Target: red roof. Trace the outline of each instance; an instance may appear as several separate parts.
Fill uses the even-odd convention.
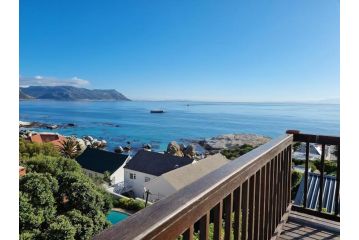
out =
[[[47,133],[44,133],[40,134],[35,134],[31,135],[29,140],[32,142],[37,143],[51,143],[55,145],[56,146],[61,146],[63,141],[67,140],[66,139],[64,136],[56,134]]]

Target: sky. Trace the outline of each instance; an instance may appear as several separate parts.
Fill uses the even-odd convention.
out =
[[[20,0],[20,86],[39,85],[69,85],[94,89],[115,89],[134,100],[193,100],[216,101],[303,101],[339,98],[339,0],[255,0],[251,1],[175,0],[152,1],[146,0],[108,0],[104,1],[86,0],[38,0],[34,1]]]

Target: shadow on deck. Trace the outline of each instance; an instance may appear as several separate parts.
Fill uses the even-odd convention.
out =
[[[295,239],[319,240],[340,239],[340,223],[335,221],[328,220],[310,215],[293,211],[291,211],[287,220],[284,225],[280,234],[276,239],[284,240]]]

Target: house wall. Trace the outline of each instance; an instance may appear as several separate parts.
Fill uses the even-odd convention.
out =
[[[82,169],[84,170],[85,174],[87,174],[89,176],[97,176],[102,178],[104,175],[105,174],[100,173],[90,170],[83,168]]]
[[[130,159],[128,158],[123,164],[120,168],[118,168],[110,177],[112,185],[113,184],[120,183],[120,182],[124,182],[125,178],[124,180],[124,167],[126,164]]]
[[[155,202],[160,200],[176,192],[177,191],[174,187],[161,177],[157,177],[156,179],[149,181],[151,182],[146,182],[144,185],[145,188],[149,190],[150,193],[148,199],[151,202]]]
[[[132,190],[134,193],[136,197],[143,198],[144,196],[144,191],[145,177],[149,177],[150,179],[151,180],[155,178],[157,178],[157,176],[152,175],[136,171],[125,168],[124,169],[124,181],[126,188],[132,188]],[[130,179],[130,173],[136,174],[136,179]]]

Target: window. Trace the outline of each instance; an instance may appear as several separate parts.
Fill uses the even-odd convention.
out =
[[[136,179],[136,174],[134,173],[130,173],[130,179]]]
[[[145,177],[145,182],[149,182],[150,180],[150,178],[149,177]]]

